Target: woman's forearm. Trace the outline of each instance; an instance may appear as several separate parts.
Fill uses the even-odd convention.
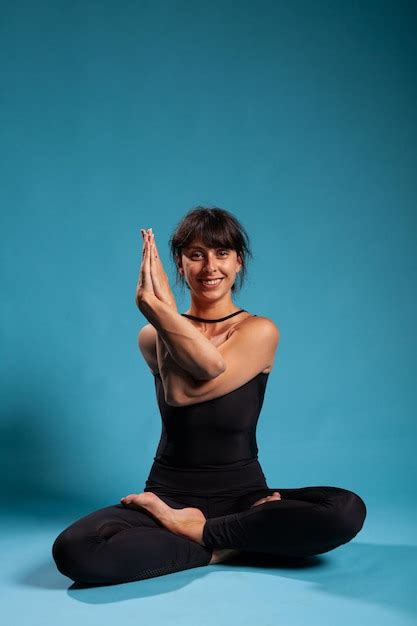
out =
[[[223,371],[223,360],[215,345],[208,339],[184,317],[179,314],[174,308],[150,294],[141,303],[141,310],[145,316],[154,327],[162,339],[167,351],[174,361],[194,378],[199,380],[211,378]],[[160,352],[158,359],[162,356]]]
[[[161,336],[157,333],[156,338],[156,347],[159,373],[161,377],[164,390],[165,399],[168,404],[175,404],[179,398],[183,398],[187,388],[191,385],[200,384],[187,371],[180,367],[170,354]]]

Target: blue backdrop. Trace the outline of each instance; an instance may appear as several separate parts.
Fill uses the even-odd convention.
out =
[[[147,321],[133,303],[142,245],[139,229],[152,227],[172,285],[174,276],[168,254],[168,237],[186,211],[197,204],[221,206],[233,212],[249,231],[254,256],[246,286],[235,298],[236,305],[272,318],[281,330],[281,340],[258,426],[259,458],[271,487],[334,485],[357,491],[368,505],[380,498],[405,498],[415,490],[416,383],[416,94],[415,8],[408,2],[341,3],[216,1],[196,3],[178,0],[147,2],[17,2],[4,6],[0,41],[4,72],[2,80],[1,287],[1,445],[2,504],[8,507],[32,500],[31,506],[52,505],[59,511],[74,503],[85,511],[114,503],[129,492],[142,491],[158,442],[161,428],[152,376],[137,347],[137,332]],[[176,291],[180,312],[188,307],[188,293]]]

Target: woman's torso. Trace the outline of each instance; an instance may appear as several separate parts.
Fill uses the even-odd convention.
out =
[[[256,427],[263,403],[268,377],[273,366],[269,366],[238,388],[222,396],[206,401],[183,406],[174,406],[166,403],[162,381],[159,373],[155,373],[155,385],[158,404],[162,420],[162,432],[154,460],[159,463],[173,467],[194,468],[210,468],[242,466],[257,458],[258,452],[256,437]],[[239,321],[233,321],[220,333],[210,338],[217,347],[225,342],[245,319],[253,316],[245,311]]]
[[[158,404],[162,421],[162,430],[154,461],[173,467],[192,468],[213,468],[245,465],[252,460],[257,459],[258,449],[256,438],[256,427],[263,403],[269,373],[260,373],[240,387],[222,396],[210,400],[183,406],[167,405],[160,375],[156,374],[154,378]]]

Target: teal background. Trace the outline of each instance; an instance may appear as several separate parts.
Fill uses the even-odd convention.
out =
[[[122,617],[125,625],[150,616],[153,623],[231,624],[276,623],[308,623],[412,624],[417,610],[413,586],[416,558],[416,246],[416,16],[415,2],[203,1],[55,1],[2,3],[0,26],[0,50],[2,62],[0,227],[1,331],[1,547],[9,601],[16,602],[7,623],[46,625],[49,618],[101,624]],[[56,571],[49,555],[54,537],[77,517],[119,501],[125,494],[142,490],[159,440],[161,426],[152,376],[137,347],[137,334],[146,321],[133,302],[142,248],[140,228],[152,227],[172,285],[174,274],[168,255],[168,238],[184,214],[197,203],[229,209],[248,229],[254,255],[246,285],[235,298],[236,305],[274,320],[282,335],[258,427],[259,458],[271,488],[334,484],[357,492],[367,504],[368,515],[358,539],[325,556],[325,569],[250,571],[214,565],[222,589],[204,572],[195,570],[110,588],[53,594],[72,583]],[[188,293],[176,291],[180,312],[188,308]],[[121,602],[139,598],[142,606],[119,611]]]
[[[21,490],[38,501],[51,499],[61,507],[74,500],[95,507],[116,501],[126,493],[142,489],[161,431],[152,377],[137,348],[137,333],[147,321],[135,307],[134,296],[142,245],[139,228],[152,226],[172,285],[174,274],[168,255],[168,237],[186,211],[197,204],[216,205],[232,211],[249,231],[254,257],[246,286],[234,299],[239,306],[274,320],[282,334],[258,429],[259,457],[271,486],[338,485],[357,491],[366,500],[387,495],[408,497],[415,488],[416,382],[416,94],[414,8],[406,3],[370,3],[365,7],[334,3],[216,2],[212,4],[177,1],[110,3],[50,2],[9,4],[3,11],[1,38],[3,65],[3,135],[1,248],[2,408],[2,499],[21,502]],[[176,291],[181,312],[188,306],[187,294]]]

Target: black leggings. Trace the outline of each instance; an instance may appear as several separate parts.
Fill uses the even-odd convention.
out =
[[[349,490],[332,486],[313,486],[297,488],[268,487],[259,462],[255,460],[240,468],[205,470],[184,470],[166,467],[154,462],[144,490],[154,492],[172,508],[196,507],[202,511],[207,519],[203,532],[203,545],[169,531],[146,509],[119,503],[99,509],[77,520],[59,534],[52,547],[53,557],[60,572],[77,582],[89,584],[112,584],[135,581],[209,564],[214,549],[232,548],[248,552],[268,553],[285,557],[304,557],[324,553],[350,541],[362,528],[366,515],[366,506],[361,497]],[[268,502],[250,508],[255,501],[279,490],[282,499]]]

